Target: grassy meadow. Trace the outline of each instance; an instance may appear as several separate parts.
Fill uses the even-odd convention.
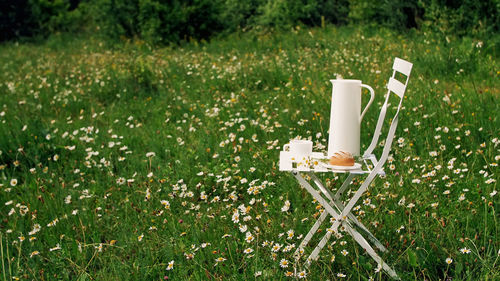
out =
[[[390,251],[382,256],[404,280],[500,280],[500,261],[498,171],[500,156],[500,83],[499,36],[481,40],[417,32],[400,34],[385,30],[345,27],[319,29],[297,29],[287,32],[234,34],[227,38],[175,47],[154,48],[140,40],[112,43],[91,37],[77,39],[64,35],[54,36],[43,43],[5,43],[0,46],[0,280],[284,280],[304,277],[310,280],[388,280],[388,276],[377,269],[377,265],[348,235],[332,240],[308,270],[294,262],[293,253],[322,210],[289,173],[278,171],[279,150],[292,138],[313,139],[317,151],[327,150],[332,78],[339,76],[361,80],[375,89],[376,97],[362,124],[362,150],[368,146],[383,100],[394,57],[400,57],[414,64],[385,178],[378,178],[355,208],[355,214]],[[330,174],[322,176],[334,191],[345,176]],[[305,252],[310,252],[322,235],[317,235]],[[324,233],[329,225],[325,224],[318,230]]]

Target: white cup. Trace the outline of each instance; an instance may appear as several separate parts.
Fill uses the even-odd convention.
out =
[[[288,151],[291,157],[291,161],[297,164],[297,169],[301,170],[305,169],[309,169],[311,161],[310,157],[312,153],[312,149],[313,145],[312,141],[306,140],[291,140],[289,144],[285,144],[283,147],[284,151]]]

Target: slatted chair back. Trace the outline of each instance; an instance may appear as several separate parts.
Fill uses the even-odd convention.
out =
[[[378,160],[377,167],[381,168],[384,164],[389,154],[397,125],[398,123],[398,118],[402,103],[413,65],[411,63],[399,58],[395,58],[393,66],[393,72],[387,85],[388,90],[386,96],[384,104],[382,106],[371,143],[364,153],[364,157],[367,158],[371,155],[373,155],[373,151],[377,145],[385,118],[387,113],[388,103],[391,93],[395,94],[399,98],[399,102],[396,113],[392,119],[388,134],[386,138],[382,154]],[[406,77],[404,83],[396,78],[402,76],[397,74],[399,73]]]

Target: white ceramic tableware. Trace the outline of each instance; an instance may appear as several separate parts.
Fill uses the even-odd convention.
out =
[[[360,152],[360,132],[361,122],[367,110],[373,101],[374,97],[374,90],[368,85],[362,84],[361,80],[356,80],[340,79],[338,80],[330,80],[333,86],[332,91],[332,98],[329,133],[328,152],[328,157],[333,156],[337,152],[341,151],[350,153],[354,156],[359,156]],[[367,88],[371,94],[370,100],[361,114],[361,87]]]
[[[283,150],[290,153],[291,157],[291,162],[295,164],[298,170],[306,170],[310,168],[311,162],[311,158],[313,143],[309,140],[301,140],[295,139],[290,141],[290,143],[284,145]]]

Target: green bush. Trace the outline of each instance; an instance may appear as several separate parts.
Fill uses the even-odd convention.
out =
[[[473,0],[386,0],[382,1],[360,0],[249,0],[245,1],[231,0],[2,0],[0,4],[0,41],[13,38],[47,35],[59,32],[75,32],[91,28],[110,38],[140,38],[155,44],[166,44],[173,42],[207,39],[216,34],[228,34],[236,31],[262,27],[283,29],[302,24],[309,26],[322,26],[327,23],[339,25],[348,23],[381,26],[404,31],[410,28],[423,28],[441,34],[490,34],[500,31],[500,0],[477,1]]]
[[[255,26],[255,17],[258,13],[259,7],[265,3],[265,0],[250,0],[246,1],[234,0],[225,0],[223,4],[223,9],[221,15],[223,21],[224,27],[226,33],[231,32],[237,31],[239,28],[244,30]]]
[[[349,4],[347,0],[338,0],[334,1],[328,0],[268,0],[261,5],[257,10],[255,21],[257,25],[284,28],[292,26],[298,23],[302,23],[309,26],[319,26],[325,23],[343,24],[347,22],[347,17],[349,9]]]
[[[381,25],[395,29],[404,30],[410,28],[419,28],[423,27],[441,33],[460,35],[468,34],[478,31],[485,33],[499,32],[500,22],[500,0],[487,0],[483,1],[467,0],[411,0],[407,1],[403,0],[383,1],[357,0],[350,0],[349,19],[352,23],[356,23],[377,25]]]
[[[215,33],[220,32],[223,28],[220,16],[222,5],[222,1],[196,0],[183,1],[179,0],[168,1],[158,0],[91,0],[92,6],[95,11],[94,15],[98,24],[105,34],[113,38],[128,37],[139,37],[153,43],[177,42],[193,38],[198,39],[204,39],[208,38]]]
[[[459,35],[469,34],[473,32],[493,33],[500,31],[500,0],[495,0],[475,1],[471,0],[457,1],[431,0],[425,0],[420,2],[421,7],[425,12],[426,27],[433,31],[437,31],[441,33],[451,33]]]
[[[0,41],[23,37],[42,36],[44,37],[50,34],[58,32],[73,32],[83,26],[83,16],[80,9],[75,9],[77,5],[72,6],[70,0],[7,0],[1,1],[0,8]]]
[[[4,1],[0,1],[0,41],[8,40],[16,37],[29,36],[33,35],[31,31],[35,23],[31,21],[30,12],[28,1],[14,0],[6,0]]]
[[[349,0],[350,4],[349,20],[354,23],[381,25],[392,28],[399,29],[413,28],[418,26],[418,19],[421,15],[422,11],[419,5],[419,0],[406,0],[381,1],[359,0]]]

